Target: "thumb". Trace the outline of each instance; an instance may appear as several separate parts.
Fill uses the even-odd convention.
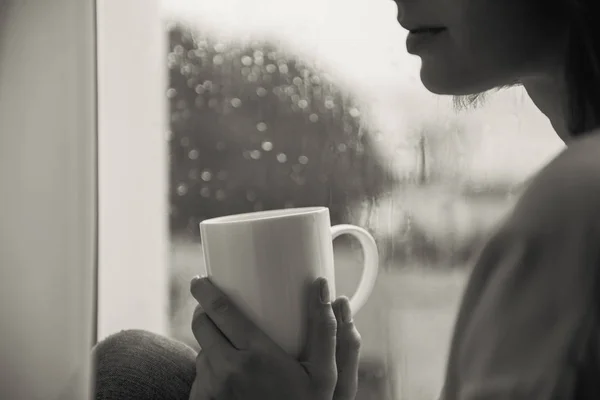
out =
[[[312,284],[310,289],[306,345],[300,360],[311,376],[329,377],[336,374],[335,352],[336,348],[336,340],[337,322],[332,308],[328,283],[325,278],[319,278]]]

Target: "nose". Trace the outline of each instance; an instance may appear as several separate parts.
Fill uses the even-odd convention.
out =
[[[402,0],[393,0],[392,2],[396,7],[396,9],[397,19],[400,20],[402,19],[402,16],[404,12],[404,8],[402,4]]]

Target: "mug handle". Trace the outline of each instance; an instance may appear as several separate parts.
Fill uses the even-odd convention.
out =
[[[375,285],[378,273],[379,265],[379,257],[376,242],[370,233],[364,229],[357,226],[345,224],[341,224],[331,227],[332,240],[342,235],[348,234],[356,238],[359,242],[362,248],[364,261],[363,262],[363,270],[360,282],[356,291],[349,301],[351,310],[353,314],[359,311],[364,305],[368,299]]]

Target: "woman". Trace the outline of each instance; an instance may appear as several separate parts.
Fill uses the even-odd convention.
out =
[[[457,96],[458,104],[471,103],[485,90],[522,84],[540,110],[548,117],[557,133],[569,146],[535,177],[515,208],[482,251],[469,282],[456,323],[442,396],[443,400],[600,399],[600,348],[598,270],[600,261],[600,134],[600,35],[594,25],[600,18],[600,4],[595,0],[398,0],[400,25],[411,31],[406,48],[422,59],[421,78],[426,88],[435,93]],[[358,345],[356,329],[337,310],[337,338],[329,303],[319,303],[316,288],[312,300],[313,316],[307,354],[299,362],[285,356],[245,320],[209,282],[197,279],[192,285],[192,293],[204,308],[195,312],[193,330],[204,351],[197,357],[179,344],[143,333],[127,332],[116,335],[98,346],[98,398],[141,399],[255,399],[352,399],[356,393]],[[123,392],[122,377],[128,375],[121,358],[123,353],[131,354],[134,365],[148,365],[151,375],[133,376],[129,390],[139,390],[136,398]],[[177,394],[152,397],[149,387],[164,391],[167,386],[179,388]],[[347,300],[341,299],[333,305],[344,308]],[[235,327],[246,329],[244,336]],[[110,366],[117,367],[111,376]]]

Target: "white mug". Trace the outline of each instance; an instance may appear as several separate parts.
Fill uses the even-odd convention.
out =
[[[364,305],[373,289],[378,273],[378,251],[373,237],[364,229],[351,225],[339,225],[331,227],[329,211],[327,207],[309,207],[248,213],[209,219],[199,223],[207,277],[231,299],[234,304],[264,332],[292,356],[298,357],[304,348],[308,305],[308,286],[319,277],[326,277],[329,283],[331,299],[336,298],[335,289],[333,239],[345,233],[358,239],[363,249],[364,263],[362,278],[354,295],[350,297],[351,310],[355,313]]]

